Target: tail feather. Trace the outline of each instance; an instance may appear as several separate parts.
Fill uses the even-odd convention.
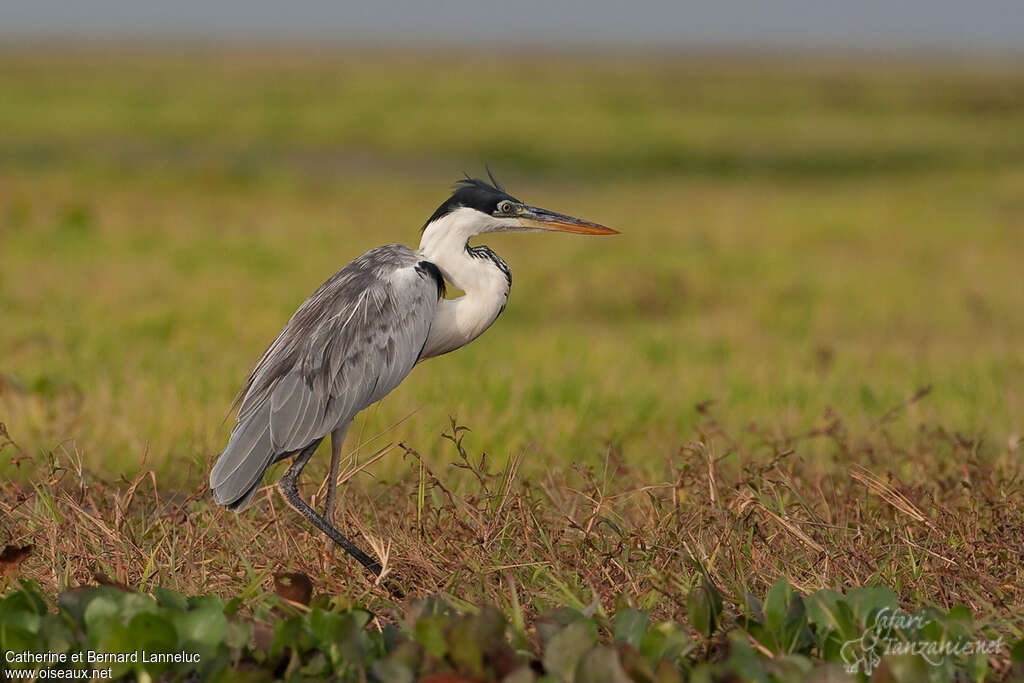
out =
[[[276,454],[271,437],[269,402],[235,426],[227,445],[215,464],[210,474],[210,485],[216,502],[238,511],[244,510],[252,500],[266,470],[274,460]]]
[[[236,512],[240,512],[246,509],[252,501],[260,487],[261,480],[257,480],[245,494],[241,497],[232,502],[226,504],[227,508]]]

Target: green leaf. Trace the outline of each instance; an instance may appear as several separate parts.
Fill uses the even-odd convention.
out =
[[[784,652],[795,652],[807,650],[813,641],[809,627],[807,614],[803,599],[793,591],[784,577],[780,577],[769,590],[764,603],[765,630],[775,640],[778,650]]]
[[[413,631],[413,636],[426,650],[429,654],[441,660],[446,656],[448,649],[444,631],[449,619],[441,615],[429,615],[422,617],[416,621]]]
[[[313,638],[315,644],[323,648],[335,643],[340,640],[342,615],[334,612],[327,612],[321,609],[316,608],[311,610],[308,616],[309,633]]]
[[[448,648],[448,656],[460,671],[470,673],[477,676],[483,676],[483,652],[482,643],[473,620],[463,617],[452,622],[446,630],[445,638]]]
[[[227,621],[227,629],[225,635],[224,641],[227,646],[233,650],[240,650],[246,647],[252,638],[253,634],[253,627],[250,622],[231,619]]]
[[[539,615],[536,622],[536,629],[541,638],[542,642],[546,643],[558,633],[562,631],[565,627],[576,621],[588,619],[580,611],[573,608],[566,607],[562,607],[548,610]]]
[[[822,589],[807,596],[804,600],[808,620],[814,627],[814,632],[821,657],[827,661],[842,662],[841,651],[844,643],[856,640],[862,636],[851,609],[838,592],[827,589]]]
[[[782,681],[799,681],[804,680],[809,673],[814,669],[814,664],[810,658],[802,655],[792,654],[787,654],[774,658],[766,667],[774,679]]]
[[[17,627],[0,623],[0,650],[9,651],[33,650],[37,647],[38,639],[37,634],[32,631]]]
[[[130,653],[136,651],[133,632],[129,628],[112,617],[102,619],[94,618],[94,627],[90,637],[92,648],[98,652],[113,654]],[[134,664],[127,662],[114,662],[104,665],[112,669],[112,678],[117,678],[127,673],[133,668]]]
[[[676,665],[666,660],[662,660],[655,672],[653,679],[653,683],[683,683],[683,678]],[[691,676],[691,681],[695,681],[696,677]]]
[[[270,648],[270,656],[277,656],[286,648],[301,651],[309,649],[311,641],[305,622],[298,616],[277,621],[274,632],[274,638]]]
[[[543,658],[543,664],[546,671],[559,677],[564,681],[573,681],[575,669],[585,653],[591,649],[597,641],[597,629],[595,623],[589,619],[581,619],[573,622],[552,637],[548,643]]]
[[[656,668],[661,660],[674,662],[694,648],[693,644],[687,634],[680,625],[673,622],[661,622],[648,630],[640,643],[639,650],[652,666]]]
[[[385,661],[389,661],[401,668],[406,669],[413,673],[418,671],[423,660],[423,655],[424,649],[419,643],[410,640],[406,640],[398,644],[395,648],[387,657]],[[382,680],[386,681],[391,680],[383,676]]]
[[[57,602],[59,609],[67,613],[75,624],[81,626],[83,622],[84,610],[91,595],[91,589],[86,587],[77,587],[59,593],[57,597]]]
[[[913,654],[903,654],[899,655],[888,655],[883,657],[873,680],[891,681],[901,683],[913,683],[930,680],[934,669],[923,657]],[[953,677],[942,677],[949,681]]]
[[[644,636],[648,623],[649,616],[647,612],[631,608],[626,608],[621,610],[616,614],[614,624],[614,641],[618,643],[626,643],[634,647],[638,648]]]
[[[722,602],[721,597],[714,585],[705,576],[701,582],[692,588],[687,599],[687,611],[691,623],[696,630],[706,637],[710,637],[717,628],[722,610]]]
[[[970,609],[963,605],[957,605],[949,610],[947,617],[949,620],[956,621],[966,624],[969,627],[973,625],[973,615]]]
[[[845,623],[843,614],[839,611],[838,604],[842,598],[841,594],[831,589],[821,589],[806,596],[804,600],[808,619],[820,633],[826,633],[830,631],[842,632],[850,625]]]
[[[166,616],[150,613],[138,613],[130,621],[128,625],[134,636],[136,649],[157,652],[172,652],[178,644],[178,635],[174,626]]]
[[[792,594],[792,590],[785,577],[779,577],[770,588],[765,598],[763,609],[766,628],[776,636],[781,633],[789,608],[790,597]]]
[[[886,606],[892,610],[898,610],[898,598],[888,586],[875,586],[873,587],[860,587],[852,589],[847,593],[845,600],[851,608],[855,617],[863,627],[873,625],[872,614]]]
[[[1015,666],[1024,667],[1024,638],[1015,643],[1011,649],[1010,654],[1011,663],[1015,665]]]
[[[186,612],[174,612],[168,613],[178,635],[180,647],[193,650],[208,655],[213,652],[223,643],[227,630],[227,620],[223,613],[214,604],[205,609],[196,609]]]
[[[40,615],[36,610],[36,606],[30,597],[21,590],[12,594],[5,599],[0,601],[0,626],[15,628],[31,633],[36,633],[40,626],[42,619]]]
[[[741,680],[748,681],[767,682],[768,678],[763,666],[757,654],[750,645],[745,634],[741,631],[735,630],[729,633],[729,656],[726,663],[730,674],[738,674]]]
[[[506,676],[502,679],[502,683],[535,683],[537,679],[533,672],[529,666],[522,666]]]
[[[381,681],[386,681],[390,683],[413,683],[415,680],[414,670],[402,662],[389,659],[383,659],[374,662],[370,669],[376,678]]]
[[[340,640],[337,644],[338,650],[343,661],[358,668],[363,668],[368,664],[372,645],[366,627],[372,617],[368,611],[360,609],[353,609],[342,614],[340,625]]]
[[[1024,639],[1020,639],[1010,648],[1010,656],[1012,679],[1024,679]]]
[[[631,679],[627,676],[621,665],[617,651],[607,647],[593,647],[582,658],[577,666],[574,679],[576,683],[632,683]]]
[[[48,613],[48,608],[46,603],[42,596],[42,591],[36,582],[29,579],[19,579],[19,583],[21,588],[15,595],[21,594],[32,608],[35,613],[41,616]]]
[[[761,601],[754,595],[748,591],[744,591],[744,616],[749,620],[763,623],[764,619],[763,607]]]
[[[180,611],[187,611],[189,606],[187,599],[181,594],[169,589],[158,586],[153,586],[152,592],[159,606],[169,609]]]
[[[189,609],[196,610],[204,610],[212,612],[224,613],[225,603],[219,596],[213,595],[207,595],[205,596],[196,596],[188,598],[188,603]]]
[[[470,618],[477,634],[477,638],[485,655],[492,655],[505,643],[504,636],[507,624],[505,616],[500,610],[493,606],[485,606],[475,615]]]
[[[104,623],[109,620],[118,618],[120,615],[120,607],[117,602],[115,596],[104,593],[98,593],[88,602],[83,612],[83,624],[87,633],[93,633],[97,632],[100,623]]]
[[[40,645],[44,645],[46,650],[50,652],[68,652],[78,647],[77,639],[71,628],[70,623],[66,615],[58,614],[49,614],[43,617],[37,634],[37,638]]]

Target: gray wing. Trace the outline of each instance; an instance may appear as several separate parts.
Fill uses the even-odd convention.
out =
[[[408,374],[420,356],[439,299],[443,294],[443,280],[435,265],[421,260],[415,252],[399,244],[373,249],[340,270],[302,304],[258,362],[242,394],[237,422],[227,445],[210,473],[210,484],[217,502],[241,510],[248,504],[269,464],[322,438],[395,388]]]

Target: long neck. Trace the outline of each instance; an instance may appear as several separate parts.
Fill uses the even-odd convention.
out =
[[[467,344],[484,332],[496,319],[504,309],[510,289],[511,279],[507,266],[495,253],[486,247],[468,247],[468,239],[474,234],[472,216],[457,210],[427,226],[420,243],[420,255],[436,265],[451,284],[465,292],[464,296],[452,300],[444,299],[439,302],[421,358],[428,358],[449,352]]]

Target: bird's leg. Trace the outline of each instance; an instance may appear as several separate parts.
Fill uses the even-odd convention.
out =
[[[311,506],[300,498],[297,484],[299,476],[316,449],[322,439],[318,439],[298,453],[291,465],[278,482],[278,487],[287,504],[303,516],[367,569],[375,575],[379,575],[382,569],[380,563],[361,550],[344,536],[322,516],[318,514]]]
[[[337,488],[337,481],[343,444],[347,430],[347,425],[331,432],[331,448],[332,452],[327,489],[324,507],[324,517],[328,524],[334,525],[334,505]]]

